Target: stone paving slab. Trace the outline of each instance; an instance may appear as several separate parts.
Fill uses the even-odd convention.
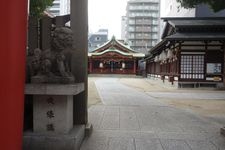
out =
[[[201,133],[185,133],[169,132],[157,132],[159,133],[155,133],[159,139],[166,139],[181,140],[186,140],[184,141],[189,140],[204,141],[208,141],[212,136],[211,134]]]
[[[101,137],[93,136],[89,138],[87,140],[86,138],[82,145],[81,150],[107,150],[108,148],[108,138],[106,137]]]
[[[136,150],[163,150],[161,143],[159,139],[135,139]]]
[[[104,114],[103,113],[103,112],[96,111],[98,112],[92,111],[93,112],[89,113],[89,123],[90,121],[95,129],[100,129],[101,125],[101,122]]]
[[[138,130],[140,129],[140,125],[139,125],[136,113],[134,111],[125,109],[120,109],[120,117],[119,115],[120,121],[120,129],[125,130]]]
[[[224,136],[218,135],[216,136],[215,136],[209,139],[209,141],[210,141],[216,146],[218,150],[225,150],[225,140]]]
[[[134,139],[124,138],[110,138],[109,141],[108,150],[135,150],[135,144]]]
[[[164,149],[169,150],[191,150],[191,149],[187,143],[185,143],[187,142],[183,140],[179,140],[165,139],[167,140],[163,139],[163,141],[161,138],[161,142],[162,144]]]
[[[192,141],[187,141],[188,145],[190,146],[192,150],[217,150],[216,146],[211,142],[204,141],[200,141],[190,140]]]

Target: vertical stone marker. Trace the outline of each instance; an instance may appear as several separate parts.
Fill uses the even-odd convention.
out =
[[[52,134],[50,133],[64,134],[69,133],[69,132],[73,127],[73,97],[72,95],[66,96],[68,95],[63,96],[61,95],[35,95],[33,101],[33,128],[34,132],[41,133]]]

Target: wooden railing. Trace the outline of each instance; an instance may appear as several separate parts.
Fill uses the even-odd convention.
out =
[[[93,69],[91,73],[90,71],[89,73],[94,74],[135,74],[133,71],[133,69],[111,69],[113,70],[109,69],[101,68],[103,69]]]

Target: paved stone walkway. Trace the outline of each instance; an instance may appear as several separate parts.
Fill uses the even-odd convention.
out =
[[[178,109],[161,102],[157,101],[156,97],[167,96],[179,96],[181,93],[152,93],[154,92],[144,93],[119,83],[117,78],[101,78],[95,82],[97,88],[103,103],[104,104],[94,105],[89,108],[89,122],[93,124],[94,129],[92,135],[84,141],[81,150],[225,150],[225,138],[219,134],[220,125],[200,117],[193,113]],[[196,94],[194,96],[200,99],[205,96],[204,94],[200,95]],[[184,93],[181,97],[185,96],[188,97],[189,95]],[[217,95],[218,99],[221,95]]]
[[[210,93],[202,92],[195,92],[197,93],[193,92],[189,93],[183,92],[147,92],[151,97],[158,98],[168,98],[185,99],[196,99],[213,100],[224,100],[225,98],[225,92],[223,93],[218,93],[208,92]]]

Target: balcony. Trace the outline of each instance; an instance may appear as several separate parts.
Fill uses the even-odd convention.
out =
[[[148,20],[141,20],[139,21],[140,20],[136,21],[136,25],[137,24],[143,25],[141,24],[145,25],[149,25],[147,24],[151,25],[152,23],[152,21],[150,20],[146,21]]]

